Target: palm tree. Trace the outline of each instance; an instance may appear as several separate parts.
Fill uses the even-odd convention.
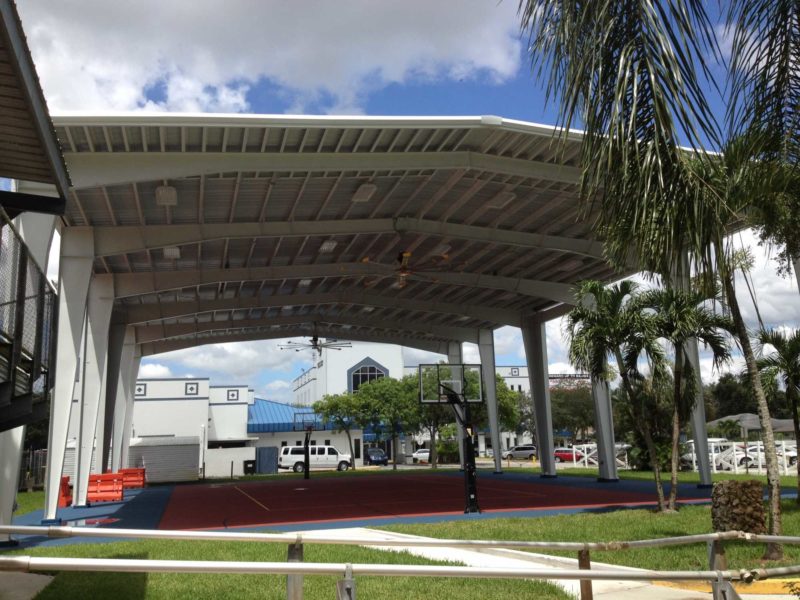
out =
[[[800,162],[800,131],[797,108],[800,104],[800,79],[797,75],[800,70],[800,4],[792,0],[731,0],[727,16],[728,26],[733,33],[730,70],[730,104],[728,112],[730,130],[737,134],[750,131],[760,131],[768,134],[767,142],[755,156],[759,160],[771,160],[797,172]],[[793,268],[800,287],[800,238],[796,235],[800,222],[800,191],[795,177],[791,192],[760,205],[753,219],[764,241],[775,247],[781,273],[789,273]]]
[[[697,392],[697,375],[686,351],[686,345],[694,339],[711,349],[715,366],[719,367],[730,358],[730,354],[725,333],[734,329],[728,317],[717,314],[702,305],[709,299],[707,294],[694,291],[684,291],[671,288],[647,290],[637,300],[641,305],[654,311],[658,336],[665,339],[672,345],[675,355],[673,384],[671,448],[671,462],[670,491],[667,508],[672,512],[676,509],[678,474],[680,454],[680,431],[688,420],[696,402]]]
[[[608,367],[609,357],[615,361],[622,381],[622,386],[632,410],[635,422],[640,425],[655,478],[659,511],[664,510],[664,495],[657,449],[649,428],[646,424],[645,410],[643,409],[644,397],[637,385],[642,379],[637,367],[639,358],[643,353],[658,370],[663,363],[663,354],[655,336],[655,320],[633,301],[638,291],[638,285],[628,279],[606,288],[602,282],[590,280],[579,283],[575,307],[567,315],[566,330],[569,346],[569,360],[575,367],[589,373],[593,379],[608,380],[611,376]]]
[[[733,226],[740,226],[747,208],[784,200],[786,190],[773,187],[774,177],[761,178],[761,170],[768,168],[764,161],[752,161],[774,145],[774,136],[764,135],[764,127],[739,128],[729,142],[723,142],[721,128],[714,118],[702,82],[712,80],[705,57],[719,57],[714,27],[708,17],[704,3],[693,0],[654,2],[650,0],[600,0],[591,3],[568,0],[520,0],[521,25],[530,33],[533,64],[548,81],[548,94],[558,97],[563,136],[577,120],[584,130],[581,154],[583,173],[581,189],[587,209],[595,216],[596,232],[603,240],[608,260],[622,268],[633,251],[641,269],[666,276],[678,265],[678,277],[688,277],[688,270],[682,267],[687,251],[695,269],[719,275],[750,377],[767,448],[770,534],[781,534],[780,483],[769,412],[746,325],[733,292],[733,271],[727,267],[732,249],[725,239]],[[745,0],[735,0],[730,20],[737,29],[750,26],[741,15],[749,14]],[[704,140],[724,151],[720,157],[701,152]],[[765,557],[775,559],[782,557],[781,546],[770,544]],[[758,6],[785,3],[780,0],[757,0]],[[682,136],[695,151],[687,151],[679,146]],[[795,21],[776,24],[796,30]],[[787,110],[797,105],[785,103]]]
[[[800,417],[798,413],[798,402],[800,398],[800,331],[796,331],[790,335],[786,335],[780,331],[774,330],[761,330],[759,337],[760,342],[758,365],[760,369],[775,369],[783,374],[783,380],[786,390],[786,397],[791,411],[794,427],[795,439],[800,445]],[[798,474],[798,490],[797,501],[800,505],[800,468]],[[772,346],[775,351],[767,355],[763,354],[766,346]]]

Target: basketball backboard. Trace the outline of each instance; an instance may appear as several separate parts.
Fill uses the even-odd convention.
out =
[[[481,366],[474,364],[419,364],[420,402],[424,404],[438,404],[471,403],[478,404],[483,402]]]

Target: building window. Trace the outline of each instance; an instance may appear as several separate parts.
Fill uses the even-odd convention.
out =
[[[239,399],[239,390],[237,389],[231,389],[227,390],[227,400],[230,401],[238,401]]]
[[[281,447],[284,447],[288,445],[288,442],[286,441],[281,441]]]
[[[135,386],[135,396],[146,396],[147,394],[147,384],[143,383],[137,383]]]
[[[357,369],[352,373],[351,378],[352,391],[357,392],[361,385],[368,383],[375,380],[380,379],[386,376],[384,372],[374,365],[366,365]]]
[[[331,440],[329,439],[327,439],[324,441],[324,445],[329,446],[331,445]]]
[[[197,396],[199,393],[199,386],[197,382],[186,382],[185,385],[185,396]]]

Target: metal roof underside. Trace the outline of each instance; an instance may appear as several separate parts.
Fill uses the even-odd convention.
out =
[[[23,199],[25,210],[53,212],[54,203],[49,196],[66,198],[69,186],[69,180],[64,162],[14,3],[10,0],[0,0],[0,177],[36,182],[53,186],[41,195],[27,194]],[[63,201],[58,212],[63,213]]]
[[[96,274],[113,274],[119,312],[127,322],[137,323],[137,339],[146,355],[206,343],[317,334],[341,339],[387,341],[436,351],[450,340],[476,341],[478,330],[557,316],[568,308],[575,283],[586,278],[609,280],[619,276],[606,262],[579,203],[578,135],[559,145],[552,128],[494,117],[398,118],[371,117],[283,117],[232,115],[57,116],[53,118],[74,183],[64,218],[66,226],[94,226]],[[175,187],[178,203],[167,207],[155,199],[158,186]],[[408,253],[405,270],[400,266],[401,253]]]

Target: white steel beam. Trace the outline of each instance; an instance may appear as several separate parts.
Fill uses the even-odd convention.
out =
[[[79,351],[83,328],[87,297],[94,259],[93,238],[89,228],[73,227],[63,230],[61,242],[59,276],[59,309],[55,383],[50,412],[50,426],[48,440],[47,473],[47,485],[45,489],[45,505],[44,522],[55,521],[56,517],[60,478],[62,473]]]
[[[98,416],[104,420],[106,366],[110,320],[114,299],[112,277],[107,274],[93,276],[89,289],[87,312],[87,320],[86,351],[83,357],[83,373],[81,380],[78,421],[78,438],[76,442],[75,476],[73,480],[73,504],[77,507],[87,507],[88,480],[90,473],[92,453],[96,446],[96,457],[95,468],[102,473],[102,431],[96,440]]]
[[[116,385],[115,394],[111,457],[112,471],[117,471],[125,466],[122,460],[127,414],[132,409],[128,406],[133,400],[130,388],[131,381],[135,381],[138,375],[138,365],[134,371],[135,352],[136,348],[134,327],[126,326],[119,360],[113,365],[117,369],[111,369],[112,365],[109,362],[109,377],[116,377]]]
[[[355,318],[346,318],[312,314],[308,315],[279,317],[267,319],[228,320],[203,323],[136,325],[136,340],[138,344],[184,336],[192,334],[216,331],[238,331],[261,327],[307,324],[348,325],[362,327],[370,327],[379,330],[394,330],[407,332],[411,335],[421,336],[431,334],[437,337],[475,343],[479,341],[474,329],[446,326],[410,323],[405,321],[391,321],[380,318],[370,318],[360,314]],[[349,330],[340,330],[337,337],[346,338]]]
[[[109,256],[224,239],[248,239],[264,237],[292,237],[406,233],[438,236],[475,242],[534,249],[552,250],[597,259],[603,259],[602,243],[598,241],[494,228],[443,222],[437,220],[400,217],[395,219],[370,219],[303,221],[242,222],[230,223],[128,226],[99,226],[94,228],[95,238],[95,250],[98,256]]]
[[[203,285],[231,282],[334,277],[349,276],[395,276],[395,269],[389,265],[357,262],[326,265],[318,264],[249,268],[217,269],[114,274],[114,286],[118,298],[134,296]],[[554,282],[459,272],[418,272],[408,275],[409,279],[477,288],[493,289],[570,304],[574,302],[574,289],[571,285]]]
[[[542,477],[557,477],[555,466],[551,402],[549,388],[548,365],[545,323],[532,320],[521,328],[528,369],[531,394],[534,410],[538,457],[540,462]]]
[[[458,304],[383,296],[374,292],[348,291],[314,294],[297,294],[256,298],[238,298],[135,305],[124,308],[124,320],[130,324],[138,324],[166,319],[177,318],[215,311],[250,309],[263,309],[286,306],[303,306],[321,304],[351,304],[361,306],[373,306],[379,308],[401,308],[414,311],[463,316],[506,325],[519,326],[521,319],[519,312],[482,305]]]
[[[337,153],[333,152],[303,153],[151,152],[104,153],[84,152],[65,154],[74,189],[78,189],[156,180],[171,179],[228,172],[261,172],[356,171],[389,170],[473,169],[540,180],[577,184],[580,180],[580,168],[465,151],[445,152],[373,153],[369,152]]]
[[[291,331],[283,330],[266,330],[250,333],[234,333],[186,339],[164,340],[137,345],[140,349],[143,357],[210,344],[249,341],[257,341],[310,335],[308,328]],[[348,332],[347,339],[353,341],[362,341],[394,344],[440,354],[447,354],[448,342],[408,338],[379,333]],[[315,331],[322,337],[337,335],[341,339],[341,330],[333,331],[321,326]]]
[[[500,429],[496,388],[496,371],[493,330],[489,329],[480,329],[478,333],[478,344],[481,363],[481,372],[485,394],[493,453],[494,471],[497,475],[502,473],[502,447],[500,439]]]

